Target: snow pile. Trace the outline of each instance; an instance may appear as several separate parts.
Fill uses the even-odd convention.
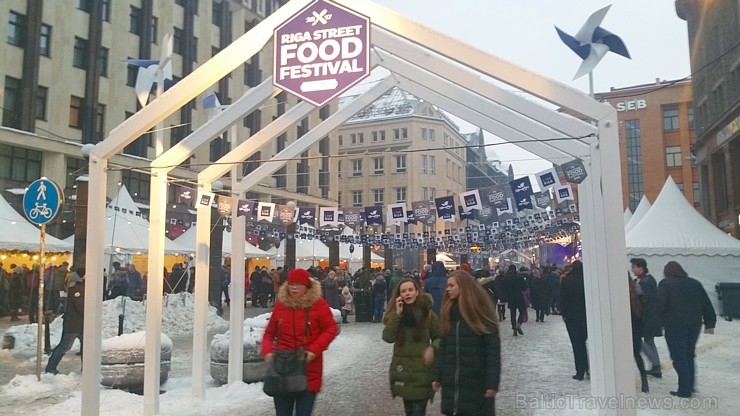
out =
[[[123,312],[125,303],[125,312],[123,333],[131,333],[145,330],[146,311],[144,302],[134,301],[123,297],[103,302],[102,339],[112,338],[117,335],[119,315]],[[182,293],[166,295],[163,303],[162,322],[162,332],[172,337],[192,334],[194,314],[194,295],[184,292]],[[36,352],[37,324],[31,324],[13,326],[4,333],[15,338],[14,354],[32,353]],[[208,324],[209,330],[222,330],[228,328],[228,322],[217,315],[216,308],[209,305],[208,316]],[[58,343],[61,337],[63,322],[62,317],[57,317],[50,325],[52,348]],[[73,349],[79,348],[77,340]]]
[[[145,331],[141,331],[135,333],[125,334],[104,340],[101,347],[103,352],[114,351],[139,349],[144,347],[145,339]],[[161,334],[161,348],[171,350],[173,345],[172,340],[164,334]]]

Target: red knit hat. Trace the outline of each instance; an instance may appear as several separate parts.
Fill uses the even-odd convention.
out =
[[[308,272],[304,269],[295,269],[291,270],[288,274],[287,281],[288,284],[302,284],[308,287],[310,280],[310,276]]]
[[[462,263],[461,265],[460,263],[460,268],[465,271],[469,273],[470,271],[470,265],[467,263]]]

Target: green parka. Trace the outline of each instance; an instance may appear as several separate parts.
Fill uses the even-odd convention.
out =
[[[423,361],[423,354],[430,345],[437,351],[441,335],[439,318],[431,309],[433,302],[431,295],[424,293],[417,298],[416,305],[422,312],[421,316],[427,317],[420,322],[419,334],[422,336],[420,341],[413,339],[417,328],[404,325],[401,318],[395,311],[395,307],[390,305],[393,309],[385,325],[382,336],[384,341],[395,344],[390,369],[390,384],[393,397],[399,396],[407,400],[431,400],[434,396],[434,392],[431,387],[432,379],[432,364],[426,366]]]

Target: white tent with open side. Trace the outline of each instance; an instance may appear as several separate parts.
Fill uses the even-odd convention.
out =
[[[4,230],[0,234],[0,251],[24,251],[35,252],[40,251],[40,229],[31,223],[19,213],[0,195],[0,227]],[[45,238],[47,252],[73,252],[73,245],[47,234]]]
[[[106,254],[148,254],[148,244],[149,222],[145,219],[124,186],[121,186],[118,194],[107,206],[106,211],[105,238],[104,242]],[[194,250],[185,248],[165,237],[165,253],[169,255],[180,255],[193,252]]]
[[[652,275],[659,281],[662,277],[662,271],[666,263],[672,260],[680,263],[689,275],[702,283],[718,312],[718,300],[714,290],[717,282],[740,282],[740,241],[727,235],[703,217],[687,200],[669,176],[662,190],[649,211],[639,223],[627,233],[626,240],[628,257],[645,257]]]
[[[190,250],[194,250],[196,242],[196,231],[195,227],[191,227],[177,238],[174,241],[181,246]],[[258,248],[246,241],[245,242],[245,258],[269,258],[273,256],[271,254]],[[223,240],[222,253],[229,255],[232,253],[232,239],[231,232],[224,230],[223,235]]]
[[[623,217],[624,222],[625,228],[631,219],[633,214],[629,208],[629,207],[625,209],[623,216]]]

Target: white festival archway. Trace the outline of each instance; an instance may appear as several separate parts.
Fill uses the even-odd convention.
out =
[[[624,283],[625,240],[623,227],[620,165],[611,162],[619,157],[616,109],[595,101],[581,92],[448,37],[367,0],[333,0],[370,18],[375,63],[393,73],[273,157],[278,160],[297,155],[395,85],[435,104],[547,160],[561,160],[565,156],[584,159],[589,175],[578,187],[582,219],[583,246],[585,258],[590,362],[593,394],[600,397],[621,397],[635,395],[633,374],[631,352],[627,289]],[[90,156],[90,188],[97,190],[89,196],[86,270],[103,270],[102,236],[97,225],[104,221],[108,159],[261,50],[271,39],[273,30],[312,1],[292,0],[123,123],[93,149]],[[149,270],[162,270],[167,178],[167,172],[278,92],[269,78],[152,162]],[[209,250],[207,228],[211,209],[198,208],[196,254],[196,300],[193,366],[193,396],[205,395],[207,282]],[[99,411],[101,325],[102,305],[100,297],[87,296],[82,383],[82,415],[98,415]],[[198,175],[199,192],[210,191],[212,183],[232,168],[219,164],[242,162],[263,145],[315,109],[303,101]],[[159,414],[159,336],[146,339],[144,414]],[[492,78],[526,92],[542,100],[578,114],[594,123],[590,124],[558,112],[503,89],[484,78]],[[232,187],[241,194],[286,163],[272,161],[263,164]],[[150,297],[147,306],[147,333],[161,332],[162,298]],[[241,347],[230,348],[230,381],[241,380]],[[599,409],[602,415],[635,415],[634,409]],[[98,294],[103,279],[87,279],[89,292]],[[161,293],[161,279],[149,279],[148,293]],[[244,312],[235,307],[230,319],[240,328]],[[540,141],[555,136],[574,137],[574,141]],[[243,262],[232,262],[233,273],[243,273]],[[245,221],[241,216],[232,226],[243,231]],[[234,250],[240,250],[239,241],[234,241]],[[575,140],[593,133],[594,137]],[[234,337],[235,346],[242,341]]]

